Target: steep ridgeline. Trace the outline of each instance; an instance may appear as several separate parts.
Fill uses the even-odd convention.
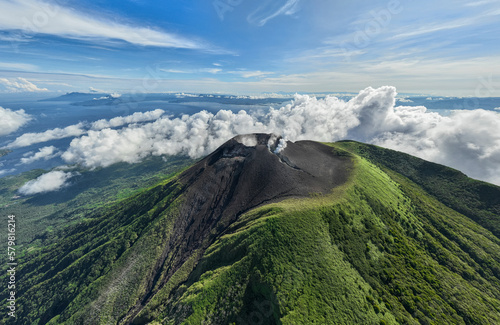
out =
[[[77,226],[68,227],[54,245],[28,254],[19,261],[18,324],[370,324],[500,324],[500,240],[497,233],[499,187],[469,179],[451,169],[408,156],[403,169],[404,156],[397,152],[353,142],[344,142],[327,145],[309,141],[286,142],[274,135],[256,134],[236,137],[181,174],[115,205],[91,214]],[[452,193],[460,193],[475,204],[466,209],[460,200],[437,190],[439,184],[448,184]],[[466,190],[452,190],[452,185],[457,179],[470,185]]]

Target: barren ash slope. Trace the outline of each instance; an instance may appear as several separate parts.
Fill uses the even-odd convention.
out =
[[[354,142],[323,144],[309,141],[287,142],[274,135],[255,134],[235,137],[198,163],[174,177],[115,205],[91,214],[77,226],[68,227],[50,247],[31,253],[20,260],[18,324],[455,324],[500,324],[500,187],[472,180],[452,169],[389,150]]]

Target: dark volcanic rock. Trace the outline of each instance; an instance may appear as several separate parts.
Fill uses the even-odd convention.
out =
[[[286,148],[279,153],[274,153],[281,138],[274,135],[260,134],[255,134],[236,137],[227,142],[213,153],[184,173],[181,177],[182,183],[189,184],[186,197],[191,210],[186,215],[201,212],[205,217],[211,216],[217,219],[232,219],[240,214],[264,203],[268,203],[290,197],[299,197],[308,196],[312,193],[327,193],[334,187],[344,183],[348,178],[347,168],[351,160],[336,155],[331,147],[313,141],[287,142]]]

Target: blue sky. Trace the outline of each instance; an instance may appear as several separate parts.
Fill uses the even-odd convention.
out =
[[[51,1],[27,0],[0,0],[0,92],[28,92],[39,93],[99,90],[107,92],[218,92],[227,93],[352,91],[385,85],[396,86],[399,92],[460,96],[500,96],[500,2],[487,0],[469,1],[425,1],[391,0],[387,1],[267,0],[196,0],[156,1],[134,0],[110,1],[65,0]]]

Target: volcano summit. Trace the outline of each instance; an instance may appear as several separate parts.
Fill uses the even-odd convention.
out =
[[[258,134],[238,136],[228,141],[213,153],[182,174],[179,179],[186,187],[186,200],[190,202],[191,210],[185,214],[195,217],[194,211],[201,211],[195,218],[200,219],[204,216],[212,216],[217,215],[216,219],[235,219],[241,214],[255,207],[287,198],[308,196],[314,193],[327,193],[333,188],[346,182],[349,174],[348,170],[352,163],[347,157],[338,156],[331,147],[313,141],[286,142],[286,146],[278,152],[278,147],[285,141],[276,135]]]

